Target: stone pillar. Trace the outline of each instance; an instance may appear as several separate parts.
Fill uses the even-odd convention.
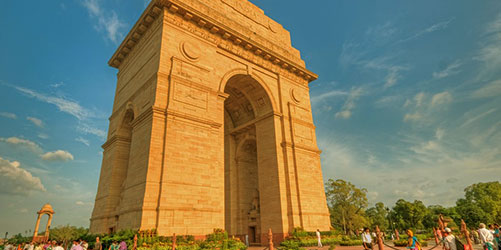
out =
[[[51,223],[53,214],[52,216],[52,214],[48,214],[49,218],[47,223],[45,233],[45,238],[46,236],[48,240],[49,234],[49,230]]]
[[[38,235],[39,226],[41,217],[41,214],[38,214],[37,220],[36,222],[36,226],[35,226],[33,238],[37,237]]]

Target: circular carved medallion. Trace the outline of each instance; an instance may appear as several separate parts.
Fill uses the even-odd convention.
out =
[[[278,24],[271,20],[268,21],[268,26],[270,30],[274,33],[277,33],[279,29]]]
[[[294,102],[299,103],[300,101],[299,95],[295,89],[291,89],[290,92],[291,97]]]
[[[200,56],[200,49],[196,46],[189,42],[183,42],[181,45],[181,50],[183,54],[187,59],[194,60],[198,60]]]

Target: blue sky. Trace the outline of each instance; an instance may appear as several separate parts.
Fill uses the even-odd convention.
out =
[[[308,68],[321,76],[310,85],[312,105],[325,178],[341,178],[368,189],[370,202],[382,201],[391,206],[399,198],[423,200],[427,204],[453,205],[456,199],[462,196],[464,187],[475,182],[501,180],[501,2],[494,0],[475,1],[459,0],[387,1],[353,0],[311,1],[307,4],[298,0],[253,0],[255,4],[291,32],[293,46],[300,50]],[[107,61],[148,3],[143,0],[126,1],[112,0],[54,0],[50,1],[1,1],[0,6],[0,158],[0,235],[33,230],[37,210],[47,201],[56,209],[53,226],[64,224],[88,226],[98,181],[102,155],[101,146],[104,142],[116,84],[116,70],[107,66]]]

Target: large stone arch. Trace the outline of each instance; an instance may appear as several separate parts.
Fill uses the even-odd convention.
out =
[[[225,118],[224,122],[225,174],[225,227],[229,234],[248,239],[252,243],[258,244],[265,241],[267,229],[272,227],[281,231],[281,226],[272,222],[271,214],[276,217],[282,217],[280,192],[276,184],[279,182],[279,167],[276,149],[276,135],[281,131],[277,131],[273,98],[270,91],[265,84],[248,74],[234,74],[240,71],[233,71],[231,77],[225,78],[224,93],[228,95],[224,103]],[[261,208],[268,210],[265,214],[261,214]],[[266,194],[263,198],[260,194]]]
[[[252,71],[249,75],[249,70],[247,69],[241,68],[237,68],[235,69],[228,71],[230,72],[225,73],[220,82],[219,85],[218,91],[221,93],[225,93],[225,90],[227,85],[230,81],[233,78],[239,76],[244,76],[252,78],[252,80],[260,86],[266,92],[267,96],[270,100],[270,102],[273,112],[279,112],[279,108],[275,97],[272,91],[268,85],[263,79],[253,72]]]
[[[102,169],[90,227],[91,233],[106,233],[111,228],[149,230],[156,229],[159,235],[186,234],[202,237],[217,228],[225,228],[230,234],[242,237],[252,234],[250,227],[254,226],[254,242],[265,242],[267,229],[274,231],[274,241],[282,241],[296,226],[310,230],[329,230],[329,217],[323,186],[319,155],[309,101],[308,83],[318,77],[307,69],[297,50],[291,46],[289,33],[255,6],[245,0],[210,1],[206,0],[153,0],[108,63],[119,70],[117,88],[107,141],[104,145]],[[239,182],[247,188],[237,188],[238,169],[251,170],[256,181]],[[132,130],[122,130],[131,126],[123,126],[130,102],[134,102]],[[132,136],[122,136],[124,131],[132,131]],[[239,191],[242,196],[240,200],[233,198]],[[243,159],[247,163],[238,165],[238,161]]]

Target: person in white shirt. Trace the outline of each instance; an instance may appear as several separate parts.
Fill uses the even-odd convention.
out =
[[[365,228],[363,234],[362,232],[362,237],[363,245],[365,250],[372,249],[372,239],[369,228]]]
[[[13,245],[9,242],[8,241],[4,248],[4,250],[13,250]]]
[[[323,246],[321,240],[321,235],[319,229],[317,229],[316,233],[318,244],[316,245],[320,248],[324,247]]]
[[[493,250],[494,248],[493,239],[494,239],[493,235],[486,227],[484,223],[480,223],[479,227],[480,227],[478,231],[480,239],[483,245],[485,250]]]
[[[61,242],[58,242],[57,244],[56,242],[56,246],[52,249],[55,250],[63,250],[65,249],[61,246]]]
[[[452,232],[450,228],[445,228],[445,235],[446,237],[444,239],[444,246],[446,250],[457,250],[456,242],[455,239],[456,239]]]

